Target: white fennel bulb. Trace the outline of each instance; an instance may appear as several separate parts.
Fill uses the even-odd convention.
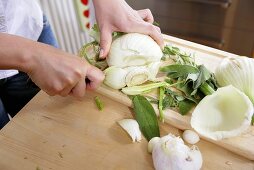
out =
[[[216,69],[215,73],[215,77],[219,85],[222,86],[232,85],[237,88],[243,92],[249,97],[253,104],[254,104],[254,60],[253,58],[243,57],[229,57],[224,59],[223,59],[219,66]]]
[[[253,106],[249,98],[242,92],[236,88],[231,85],[224,87],[220,88],[215,92],[211,95],[209,95],[203,98],[193,111],[191,119],[191,126],[201,135],[214,140],[219,140],[225,138],[233,137],[238,135],[248,128],[251,122],[251,118],[253,114]]]
[[[142,34],[136,33],[128,33],[116,39],[112,42],[109,54],[107,58],[107,62],[109,66],[115,66],[123,68],[123,67],[136,66],[146,65],[152,62],[156,62],[160,61],[163,54],[161,49],[159,46],[150,36]]]
[[[156,137],[151,139],[148,144],[148,150],[152,153],[153,163],[156,170],[197,170],[201,169],[202,165],[202,157],[201,153],[198,148],[199,147],[193,146],[190,148],[186,145],[184,143],[182,139],[171,134],[170,134],[160,138]]]

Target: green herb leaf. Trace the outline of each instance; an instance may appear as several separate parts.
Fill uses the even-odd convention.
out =
[[[96,105],[100,111],[103,110],[104,106],[103,102],[102,102],[98,96],[97,97],[96,95],[95,100]]]
[[[198,65],[199,70],[199,74],[197,79],[194,83],[194,84],[193,88],[195,89],[200,88],[198,87],[202,85],[200,84],[204,84],[203,83],[211,78],[211,74],[209,70],[208,71],[204,65],[200,65],[199,67]]]
[[[193,66],[187,65],[171,64],[173,65],[169,65],[161,68],[160,71],[165,72],[166,72],[168,77],[171,78],[175,79],[176,78],[180,77],[187,78],[189,74],[197,73],[199,72],[198,68],[197,68]]]
[[[143,134],[147,140],[148,141],[154,137],[160,137],[160,133],[158,123],[156,114],[153,107],[145,97],[139,95],[135,95],[137,96],[134,96],[132,101],[133,101],[135,116],[138,123]]]
[[[179,104],[179,111],[181,115],[186,115],[195,105],[196,104],[191,101],[187,99],[184,100],[180,101]]]

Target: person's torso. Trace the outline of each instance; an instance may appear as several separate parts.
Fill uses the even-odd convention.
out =
[[[38,4],[36,0],[0,0],[0,32],[2,33],[6,33],[15,35],[30,39],[36,41],[37,41],[41,33],[43,26],[43,15],[39,5]],[[18,73],[18,71],[16,70],[0,70],[0,79],[4,78],[9,77]]]

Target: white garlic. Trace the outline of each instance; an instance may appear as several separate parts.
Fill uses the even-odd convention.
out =
[[[183,136],[182,134],[184,141],[185,141],[190,144],[197,144],[195,143],[199,142],[200,139],[198,134],[195,132],[191,130],[186,130],[183,132]]]
[[[152,150],[152,153],[153,163],[156,170],[198,170],[201,168],[202,164],[202,156],[197,146],[193,146],[190,148],[186,145],[184,143],[182,139],[171,134],[170,134],[158,139],[157,137],[150,140],[148,146],[148,150]]]
[[[132,119],[125,119],[118,121],[118,124],[129,134],[132,139],[133,142],[140,142],[142,138],[141,137],[141,132],[139,128],[139,126],[136,120]]]

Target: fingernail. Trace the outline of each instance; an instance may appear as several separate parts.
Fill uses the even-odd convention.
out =
[[[99,58],[104,58],[104,51],[105,50],[101,49],[100,50]]]

